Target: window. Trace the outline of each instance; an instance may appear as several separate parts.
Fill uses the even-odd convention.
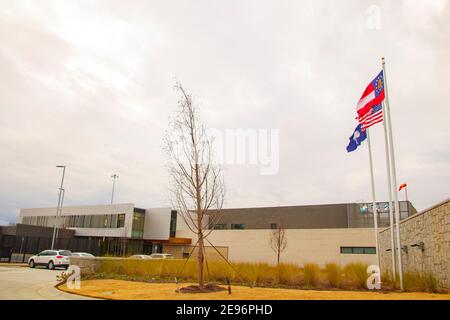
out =
[[[238,230],[240,230],[245,229],[245,224],[231,224],[231,229]]]
[[[376,248],[374,247],[340,247],[340,253],[343,254],[376,254]]]
[[[91,217],[90,215],[86,215],[84,220],[83,227],[85,228],[89,228],[91,225]]]
[[[118,224],[118,216],[119,215],[116,214],[112,215],[111,220],[111,228],[116,228]]]
[[[270,225],[270,229],[277,229],[277,223],[271,223]]]
[[[103,226],[104,228],[108,228],[109,226],[109,224],[111,220],[109,217],[109,215],[105,215],[104,218]]]
[[[351,253],[356,254],[364,254],[364,248],[362,247],[356,247],[352,248],[353,250],[353,252]]]
[[[173,210],[171,212],[170,229],[170,237],[175,237],[176,235],[177,216],[177,211]]]
[[[349,247],[341,247],[340,250],[341,250],[341,254],[352,254],[353,252],[353,248]]]
[[[125,221],[125,214],[121,213],[122,214],[96,215],[69,215],[58,217],[58,223],[61,227],[70,228],[119,228],[124,227]],[[22,218],[22,223],[25,224],[42,226],[53,227],[55,221],[55,217],[51,216],[30,216]]]
[[[120,228],[125,226],[125,214],[119,214],[118,216],[118,220],[117,227]]]
[[[215,224],[214,227],[215,230],[225,230],[227,227],[227,225],[225,224]]]
[[[132,237],[135,238],[141,238],[143,237],[145,217],[145,213],[138,212],[134,212],[133,214],[132,231]]]

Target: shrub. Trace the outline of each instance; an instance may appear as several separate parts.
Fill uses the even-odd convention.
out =
[[[277,284],[293,286],[295,285],[299,285],[301,282],[301,270],[298,266],[294,264],[281,263],[276,266],[277,276]]]
[[[363,263],[351,263],[347,265],[346,265],[344,269],[344,272],[351,285],[359,289],[366,288],[366,283],[369,276],[367,272],[367,269],[368,265]]]
[[[430,293],[434,293],[438,292],[438,285],[439,287],[438,281],[433,275],[432,273],[423,273],[420,278],[423,291]]]
[[[404,289],[407,291],[418,291],[423,292],[434,293],[439,292],[437,279],[430,273],[425,273],[421,274],[413,272],[405,272],[404,277]]]
[[[342,284],[342,270],[341,266],[335,263],[327,263],[325,267],[325,271],[327,279],[330,285],[335,288],[340,288]]]
[[[314,263],[308,263],[306,264],[305,264],[303,269],[304,273],[304,276],[305,286],[310,287],[315,287],[317,284],[319,277],[320,269],[318,265]]]

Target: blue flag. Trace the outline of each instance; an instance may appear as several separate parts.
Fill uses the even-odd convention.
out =
[[[362,129],[362,124],[358,124],[352,135],[349,139],[350,140],[348,146],[346,147],[347,151],[347,152],[351,152],[357,149],[358,146],[365,140],[367,136],[366,131]]]

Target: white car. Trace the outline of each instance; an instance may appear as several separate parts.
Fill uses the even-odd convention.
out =
[[[36,266],[45,266],[49,269],[53,270],[56,267],[62,267],[67,269],[69,265],[69,256],[71,255],[71,251],[67,250],[44,250],[38,254],[30,257],[28,260],[28,264],[30,268],[34,268]]]
[[[75,252],[71,253],[72,258],[73,257],[90,258],[95,258],[95,256],[89,253],[81,252]]]
[[[150,256],[148,255],[133,255],[128,258],[132,259],[150,259]]]
[[[149,259],[172,259],[175,257],[171,254],[163,253],[154,253],[149,256]]]
[[[175,257],[171,254],[161,253],[153,253],[155,254],[147,255],[142,255],[144,254],[130,256],[129,258],[132,259],[172,259]]]

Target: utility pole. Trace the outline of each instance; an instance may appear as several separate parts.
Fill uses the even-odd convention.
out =
[[[110,177],[113,178],[112,194],[111,197],[111,206],[113,203],[114,197],[115,185],[116,179],[120,177],[116,174],[114,174]]]

